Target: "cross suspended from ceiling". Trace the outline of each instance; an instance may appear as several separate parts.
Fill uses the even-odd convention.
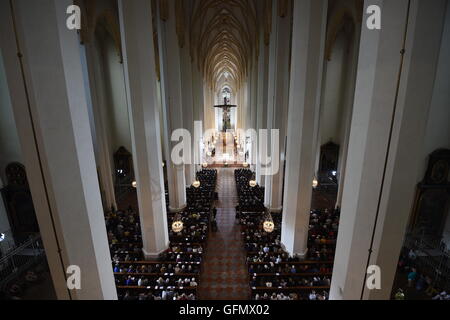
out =
[[[221,108],[223,112],[223,120],[222,118],[223,123],[223,127],[222,131],[226,133],[228,129],[231,129],[231,108],[235,108],[238,106],[234,105],[229,105],[229,99],[228,101],[227,97],[224,97],[224,104],[222,105],[217,105],[213,107],[217,108]]]

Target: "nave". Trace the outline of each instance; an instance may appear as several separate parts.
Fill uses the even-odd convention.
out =
[[[121,211],[106,217],[109,232],[110,246],[119,299],[128,300],[280,300],[328,300],[339,217],[320,210],[313,210],[310,231],[310,253],[306,259],[302,260],[285,252],[280,243],[281,215],[273,214],[270,220],[274,222],[274,230],[266,230],[263,224],[269,221],[261,201],[262,197],[258,186],[249,188],[249,182],[253,174],[249,169],[222,168],[217,170],[217,200],[211,202],[211,207],[200,205],[203,209],[201,214],[184,212],[180,214],[184,227],[193,232],[171,232],[171,242],[170,249],[160,254],[158,258],[151,261],[143,261],[140,233],[138,226],[136,214],[132,208],[135,201],[131,195],[122,205],[127,208],[126,215]],[[215,170],[204,170],[197,175],[204,185],[203,175],[214,176]],[[207,196],[203,199],[215,199],[211,191],[206,191]]]
[[[373,0],[299,0],[8,0],[0,1],[0,291],[6,299],[27,299],[41,281],[54,291],[48,296],[63,300],[212,300],[216,299],[307,300],[450,299],[450,178],[449,111],[450,4],[448,0]],[[72,17],[69,8],[79,9],[80,29],[67,27]],[[382,16],[380,29],[374,23],[373,7]]]

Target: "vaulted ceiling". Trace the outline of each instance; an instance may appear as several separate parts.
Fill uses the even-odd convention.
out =
[[[221,89],[217,87],[225,84],[230,86],[233,90],[238,90],[247,74],[258,45],[258,29],[257,6],[258,0],[200,0],[194,2],[191,19],[190,45],[192,57],[203,74],[206,81],[212,89]]]

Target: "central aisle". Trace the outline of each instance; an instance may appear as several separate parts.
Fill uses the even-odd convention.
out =
[[[234,169],[228,168],[220,168],[218,172],[217,191],[219,195],[219,201],[216,202],[218,232],[210,232],[203,268],[198,289],[199,300],[246,300],[250,299],[248,274],[245,259],[244,245],[242,239],[240,231],[240,227],[237,223],[235,217],[236,213],[235,208],[237,201],[236,188],[234,178]]]

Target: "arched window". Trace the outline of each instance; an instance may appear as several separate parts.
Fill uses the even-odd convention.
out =
[[[228,87],[224,87],[226,88],[223,88],[222,93],[222,98],[225,103],[226,104],[230,104],[231,102],[231,91]]]

